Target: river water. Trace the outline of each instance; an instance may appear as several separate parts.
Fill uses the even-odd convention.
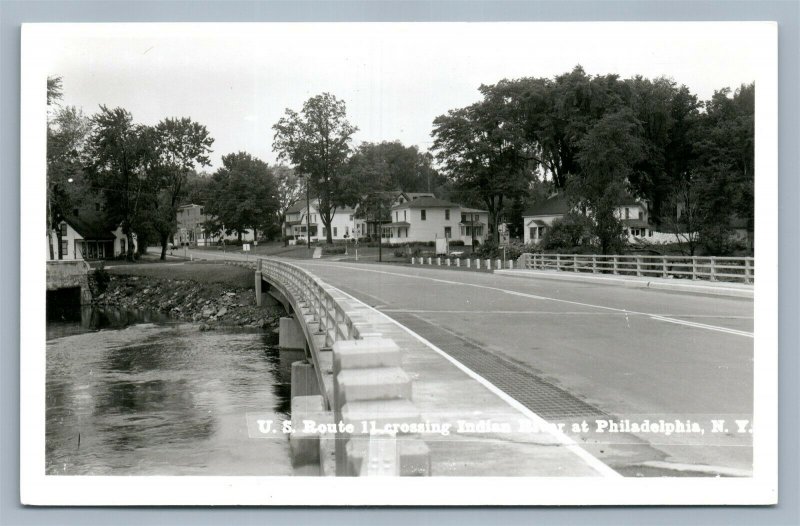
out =
[[[289,417],[289,364],[282,362],[276,346],[277,336],[270,332],[225,330],[201,332],[195,324],[166,322],[157,316],[96,310],[84,312],[84,323],[73,321],[48,322],[46,397],[46,472],[55,475],[292,475],[287,437],[249,438],[246,415],[255,413],[279,420]],[[135,323],[145,318],[156,319],[157,323]],[[94,330],[98,325],[111,328]]]

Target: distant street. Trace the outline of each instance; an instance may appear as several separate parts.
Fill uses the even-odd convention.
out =
[[[585,437],[587,450],[598,439],[594,454],[611,465],[627,463],[626,457],[750,470],[752,466],[751,434],[735,432],[734,419],[753,419],[753,300],[560,281],[538,280],[454,270],[297,259],[297,264],[399,321],[494,382],[548,419],[593,411],[604,418],[697,421],[707,428],[704,437],[636,435],[656,451],[647,453],[614,442],[617,437],[601,436]],[[729,433],[710,434],[711,420],[725,419]],[[529,375],[531,382],[501,384],[510,374]],[[529,386],[537,382],[556,392],[536,397]],[[195,257],[215,254],[193,250]],[[225,257],[245,257],[228,253]]]

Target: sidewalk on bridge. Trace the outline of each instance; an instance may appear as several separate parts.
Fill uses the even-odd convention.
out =
[[[413,381],[413,403],[420,413],[421,421],[436,426],[449,425],[449,433],[425,432],[420,435],[431,450],[431,471],[434,476],[542,476],[574,477],[619,476],[614,471],[562,433],[556,432],[543,420],[506,396],[486,380],[469,370],[387,316],[350,296],[341,303],[349,316],[355,316],[382,337],[392,339],[402,351],[402,368]]]
[[[531,279],[544,279],[573,281],[631,288],[645,288],[679,292],[683,292],[733,297],[754,298],[754,287],[750,284],[723,282],[697,281],[678,279],[613,275],[601,275],[585,273],[577,273],[564,271],[516,269],[514,270],[496,270],[494,274]]]

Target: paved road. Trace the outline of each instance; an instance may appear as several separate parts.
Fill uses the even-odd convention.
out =
[[[618,468],[649,461],[665,461],[674,464],[699,464],[746,471],[752,468],[752,434],[737,432],[733,419],[753,419],[753,300],[561,281],[540,280],[445,269],[305,260],[297,262],[331,284],[353,295],[411,328],[546,418],[555,420],[586,416],[591,419],[691,421],[699,423],[705,430],[703,435],[637,433],[612,435],[591,433],[582,438],[598,457]],[[728,433],[711,433],[711,419],[725,419]]]

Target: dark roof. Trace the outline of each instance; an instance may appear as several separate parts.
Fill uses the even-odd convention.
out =
[[[75,216],[66,216],[63,220],[69,224],[75,231],[79,233],[84,240],[114,240],[115,238],[112,232],[116,228],[110,228],[102,220],[92,220],[87,218],[83,218]]]
[[[562,195],[556,195],[534,205],[523,213],[523,217],[550,215],[562,215],[567,214],[570,210],[570,203],[566,196]]]
[[[536,219],[533,219],[527,223],[527,227],[533,224],[539,226],[545,227],[550,226],[544,221]]]
[[[408,222],[400,221],[402,222],[394,222],[383,226],[394,227],[410,227],[410,223]]]
[[[287,214],[294,213],[302,212],[305,208],[305,201],[298,201],[298,202],[289,207],[286,212]]]
[[[458,204],[432,197],[420,197],[399,205],[392,208],[438,208],[436,207],[445,208],[461,208]]]

